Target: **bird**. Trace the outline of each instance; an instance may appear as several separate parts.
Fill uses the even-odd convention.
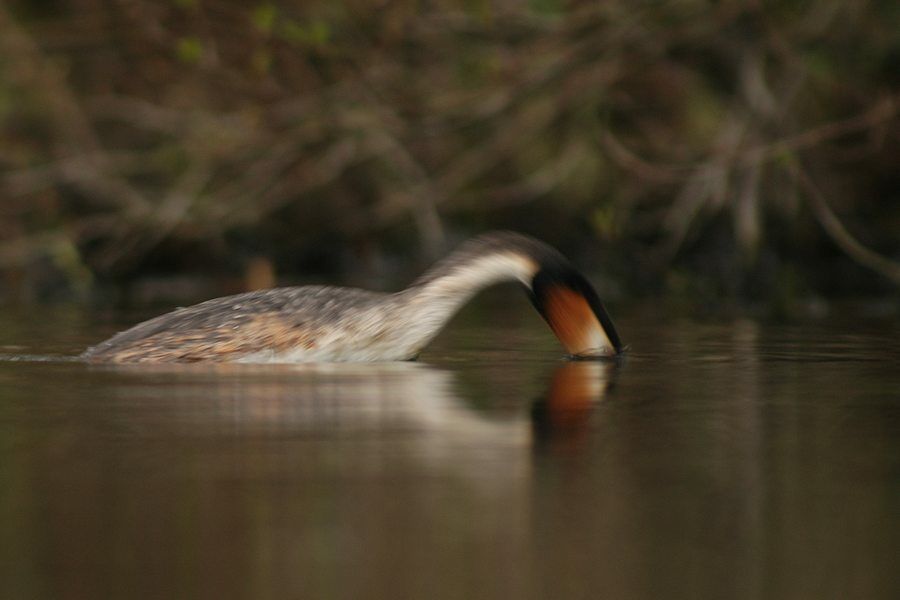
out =
[[[494,231],[469,239],[401,291],[393,293],[373,292],[355,288],[315,285],[266,289],[216,298],[172,311],[138,324],[84,351],[79,358],[90,363],[186,363],[209,362],[265,363],[358,362],[415,360],[423,349],[465,303],[486,286],[508,281],[520,282],[538,312],[561,343],[569,357],[577,359],[615,358],[624,351],[619,335],[592,285],[557,249],[535,238],[511,231]]]

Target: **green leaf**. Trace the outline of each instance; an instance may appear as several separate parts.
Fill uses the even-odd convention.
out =
[[[271,4],[261,4],[254,9],[251,15],[251,19],[255,27],[264,33],[269,34],[272,32],[277,15],[277,10],[275,6]]]
[[[201,41],[197,37],[188,36],[180,39],[177,44],[177,54],[179,59],[184,62],[193,64],[198,63],[203,54],[203,49]]]
[[[326,44],[331,39],[331,27],[324,21],[316,20],[304,25],[297,22],[289,20],[282,25],[280,33],[283,38],[287,41],[302,45],[315,46],[321,46]]]

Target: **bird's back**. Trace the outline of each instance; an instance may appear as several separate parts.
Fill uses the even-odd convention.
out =
[[[305,286],[264,290],[217,298],[171,312],[138,324],[85,351],[81,357],[87,361],[123,363],[153,362],[236,361],[257,353],[320,352],[322,343],[338,329],[351,326],[354,317],[383,303],[385,295],[356,289],[321,286]]]

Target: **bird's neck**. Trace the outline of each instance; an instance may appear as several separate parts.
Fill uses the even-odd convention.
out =
[[[457,256],[451,255],[428,271],[408,288],[398,294],[399,321],[406,324],[406,334],[412,345],[418,349],[430,342],[456,312],[479,291],[494,284],[510,281],[518,281],[530,289],[532,279],[538,268],[537,263],[525,254],[512,251],[500,251],[474,256],[469,255]]]

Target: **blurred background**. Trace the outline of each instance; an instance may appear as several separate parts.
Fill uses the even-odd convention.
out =
[[[297,281],[338,281],[384,289],[396,288],[461,239],[495,227],[521,230],[554,244],[603,281],[612,302],[658,296],[697,303],[752,305],[777,313],[807,310],[831,299],[866,296],[896,307],[900,270],[900,4],[889,0],[598,2],[551,0],[377,1],[25,0],[0,4],[0,296],[11,301],[64,300],[146,301],[213,294]]]
[[[900,2],[892,0],[717,1],[379,0],[5,0],[0,12],[0,598],[593,598],[900,599],[900,401]],[[629,350],[625,362],[563,362],[558,342],[517,290],[500,288],[465,307],[416,363],[111,368],[84,365],[74,357],[86,347],[175,305],[268,285],[319,282],[397,290],[464,238],[498,227],[528,232],[562,249],[594,280]]]

